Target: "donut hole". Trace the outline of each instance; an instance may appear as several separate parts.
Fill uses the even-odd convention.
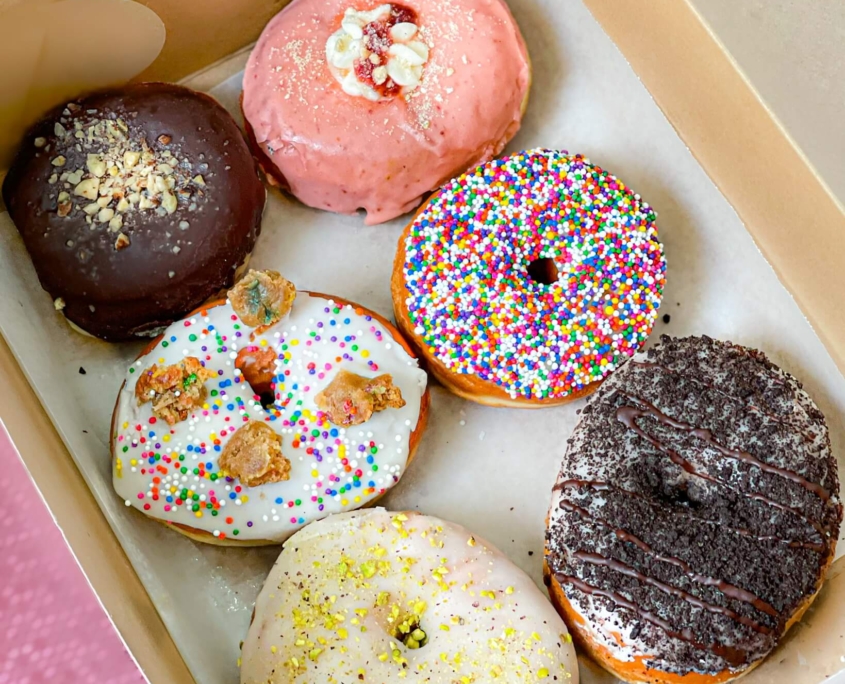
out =
[[[415,614],[411,614],[406,616],[399,618],[390,633],[392,637],[401,642],[409,649],[416,649],[424,647],[429,641],[427,633],[422,627],[419,616]]]
[[[276,356],[275,352],[269,349],[262,349],[256,346],[247,346],[240,350],[236,358],[235,367],[241,371],[244,379],[252,390],[254,396],[258,398],[263,408],[270,409],[275,403],[275,364]]]
[[[275,394],[272,390],[268,392],[263,392],[259,394],[260,402],[262,406],[265,410],[271,409],[275,404]]]
[[[704,500],[707,496],[706,489],[696,485],[694,482],[689,482],[686,478],[682,478],[678,481],[663,481],[654,491],[655,498],[672,507],[680,507],[695,510],[703,507],[706,504]]]
[[[550,285],[558,281],[559,273],[558,269],[554,259],[549,257],[540,257],[530,262],[527,267],[527,272],[530,280],[536,283],[544,285]]]

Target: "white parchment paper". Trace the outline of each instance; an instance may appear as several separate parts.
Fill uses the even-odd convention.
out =
[[[763,349],[779,364],[799,377],[827,415],[835,452],[845,448],[845,382],[787,291],[781,285],[732,209],[703,172],[618,51],[579,1],[511,0],[510,4],[526,38],[534,65],[534,84],[526,121],[509,149],[543,146],[583,153],[628,183],[655,207],[668,261],[668,285],[661,313],[671,316],[669,324],[658,320],[654,334],[707,334]],[[278,549],[223,549],[197,544],[126,508],[112,490],[108,440],[109,420],[124,371],[140,345],[111,345],[80,336],[69,329],[39,285],[20,238],[6,214],[0,214],[0,329],[20,362],[150,594],[193,675],[200,684],[236,683],[239,643],[246,633],[254,599]],[[496,544],[540,584],[545,514],[565,441],[573,428],[581,401],[558,408],[533,411],[491,409],[466,402],[434,387],[430,423],[414,464],[385,501],[387,507],[416,509],[459,522]],[[345,217],[312,210],[272,190],[253,266],[277,268],[301,288],[337,294],[390,316],[389,276],[397,240],[407,218],[372,227],[363,227],[361,217]],[[213,89],[213,94],[235,113],[240,89],[239,75]],[[589,684],[611,680],[582,667],[582,680]]]

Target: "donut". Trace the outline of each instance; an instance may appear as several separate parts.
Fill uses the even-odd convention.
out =
[[[652,329],[662,297],[666,266],[652,208],[619,180],[579,155],[549,150],[531,150],[486,163],[446,184],[422,207],[400,237],[391,283],[396,323],[424,359],[431,373],[448,389],[466,399],[493,406],[540,407],[563,403],[587,394],[643,344]]]
[[[451,177],[498,155],[519,128],[527,103],[531,74],[525,43],[504,0],[415,0],[378,4],[369,0],[293,0],[267,25],[250,56],[243,80],[242,110],[253,151],[271,182],[284,188],[308,206],[344,214],[365,210],[367,224],[381,223],[413,209],[424,196]]]
[[[552,498],[546,541],[546,575],[552,599],[581,648],[622,681],[658,684],[713,684],[730,681],[757,666],[812,603],[833,560],[842,517],[838,475],[824,416],[796,379],[772,363],[762,352],[706,337],[664,338],[658,345],[627,362],[591,398],[569,442]]]
[[[43,288],[52,296],[56,309],[81,331],[110,342],[159,335],[166,326],[234,282],[237,270],[246,264],[258,236],[266,194],[246,142],[233,118],[212,98],[174,84],[142,83],[87,95],[50,112],[27,133],[3,185],[3,199],[28,251]]]
[[[249,272],[229,293],[228,299],[208,306],[169,327],[129,368],[114,411],[111,439],[114,489],[128,505],[196,540],[219,545],[258,545],[279,543],[308,522],[331,514],[371,504],[397,482],[413,458],[425,426],[429,401],[425,375],[397,330],[378,314],[334,296],[293,291],[293,285],[271,272]],[[273,288],[283,280],[287,289],[275,298]],[[273,381],[264,385],[269,367]],[[261,302],[276,302],[267,311]]]
[[[294,682],[405,682],[409,684],[467,682],[578,683],[578,667],[570,637],[563,622],[533,581],[493,546],[458,525],[414,512],[392,513],[380,508],[335,515],[311,524],[288,540],[257,599],[253,619],[242,649],[240,684],[286,684]]]

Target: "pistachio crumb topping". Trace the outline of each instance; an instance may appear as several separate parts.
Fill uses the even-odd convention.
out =
[[[504,582],[516,569],[502,571],[483,542],[468,550],[464,533],[420,515],[376,510],[357,518],[349,525],[333,525],[292,537],[268,582],[276,599],[268,605],[275,617],[257,614],[245,647],[246,679],[280,681],[389,681],[402,679],[430,684],[478,683],[487,681],[538,682],[548,679],[564,683],[572,676],[566,667],[575,658],[562,633],[563,624],[552,615],[538,615],[530,608],[546,605],[541,595],[526,596],[525,584]],[[253,669],[253,648],[270,656],[255,659],[268,670]],[[439,550],[432,553],[431,539]]]

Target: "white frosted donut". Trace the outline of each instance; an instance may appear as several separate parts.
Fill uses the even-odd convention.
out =
[[[398,481],[414,451],[425,420],[426,376],[393,326],[366,309],[318,294],[299,292],[288,315],[264,331],[253,330],[238,318],[229,302],[210,307],[170,326],[153,349],[131,364],[118,399],[112,430],[113,481],[116,492],[131,506],[193,538],[211,543],[254,544],[280,542],[312,520],[368,505]],[[213,377],[205,381],[206,400],[185,419],[172,425],[153,415],[152,403],[139,404],[135,391],[139,377],[155,364],[162,368],[190,357],[198,359]],[[400,390],[406,405],[377,412],[362,424],[344,427],[331,423],[314,399],[343,369],[368,378],[387,373]],[[253,421],[263,423],[281,438],[281,452],[290,462],[289,479],[249,487],[220,469],[218,460],[237,429]],[[275,404],[266,410],[234,363],[239,351],[247,346],[275,352]]]
[[[530,579],[497,549],[455,524],[417,513],[391,513],[380,508],[332,516],[308,526],[288,540],[257,599],[253,622],[243,646],[240,684],[294,684],[340,682],[479,683],[488,682],[578,682],[577,660],[566,627],[544,595]]]

